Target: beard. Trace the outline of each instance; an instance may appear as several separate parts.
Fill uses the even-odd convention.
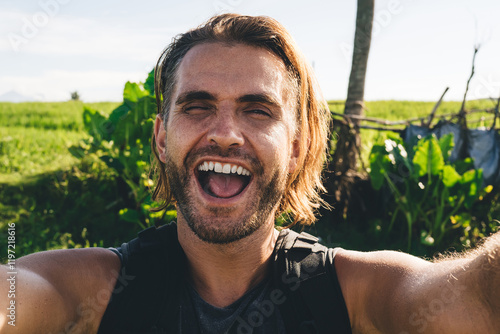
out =
[[[179,168],[172,160],[168,151],[165,160],[165,169],[171,190],[176,200],[178,209],[195,235],[205,242],[216,244],[228,244],[242,239],[254,233],[270,219],[274,219],[275,211],[284,193],[287,175],[286,169],[279,166],[272,173],[271,177],[265,178],[263,168],[258,159],[233,148],[223,151],[217,146],[211,146],[190,152],[184,161],[183,168]],[[231,219],[227,218],[236,208],[205,207],[210,213],[210,217],[203,216],[196,209],[197,204],[193,187],[198,181],[192,179],[197,177],[190,171],[195,169],[194,162],[207,155],[234,158],[239,158],[250,163],[253,171],[252,187],[258,191],[254,196],[248,196],[252,199],[246,203],[244,213],[239,217]]]

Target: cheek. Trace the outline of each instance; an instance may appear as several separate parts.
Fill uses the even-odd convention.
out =
[[[196,139],[193,135],[197,132],[193,130],[193,126],[187,126],[181,122],[174,120],[172,120],[167,123],[166,134],[166,150],[167,154],[174,163],[179,166],[183,163],[183,159],[185,158],[187,153],[192,146]]]
[[[262,147],[263,157],[265,161],[272,161],[273,163],[278,165],[277,168],[283,168],[288,166],[288,161],[290,158],[290,152],[291,142],[289,141],[290,137],[289,132],[281,126],[277,126],[279,127],[274,127],[267,132],[258,137],[263,144],[258,146]]]

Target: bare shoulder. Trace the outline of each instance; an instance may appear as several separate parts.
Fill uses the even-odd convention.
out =
[[[92,333],[96,332],[114,287],[121,264],[118,256],[109,250],[100,248],[90,248],[86,249],[58,250],[35,253],[21,258],[16,261],[16,286],[15,290],[16,316],[16,333],[51,332],[73,332]],[[9,328],[0,324],[0,328],[7,333]],[[2,275],[6,275],[7,271],[1,271]],[[0,317],[2,317],[4,311],[0,311]]]
[[[353,333],[398,333],[400,319],[405,317],[407,312],[406,298],[409,291],[408,284],[419,277],[420,273],[431,269],[432,263],[404,253],[392,251],[358,252],[354,251],[341,250],[336,254],[335,265],[341,287],[349,313]]]
[[[57,250],[40,252],[29,255],[19,259],[17,263],[18,267],[26,269],[43,277],[49,281],[59,286],[78,287],[82,282],[86,285],[98,284],[102,281],[106,281],[115,276],[120,267],[120,261],[117,255],[108,249],[100,248],[85,248],[83,249]]]
[[[477,270],[472,268],[473,261],[469,258],[458,258],[436,263],[424,260],[405,253],[390,251],[360,252],[342,250],[336,255],[335,265],[339,280],[349,313],[354,333],[441,333],[445,332],[462,333],[476,332],[478,324],[483,324],[480,333],[497,333],[490,325],[492,317],[481,297],[480,291],[476,288],[478,281],[476,275]]]

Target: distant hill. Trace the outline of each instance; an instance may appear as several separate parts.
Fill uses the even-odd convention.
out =
[[[0,95],[0,101],[3,102],[29,102],[35,101],[39,100],[33,97],[23,95],[15,91],[9,91],[5,93]]]

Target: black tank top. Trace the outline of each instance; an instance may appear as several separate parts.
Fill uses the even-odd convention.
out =
[[[317,239],[305,233],[300,234],[287,230],[280,231],[273,255],[275,262],[274,271],[271,276],[253,288],[237,301],[228,307],[218,308],[206,303],[187,282],[186,258],[177,240],[176,223],[156,228],[150,228],[140,233],[139,237],[113,250],[122,260],[121,272],[97,334],[121,333],[119,334],[205,333],[351,333],[347,309],[336,276],[334,264],[335,250],[327,248],[317,243]]]

